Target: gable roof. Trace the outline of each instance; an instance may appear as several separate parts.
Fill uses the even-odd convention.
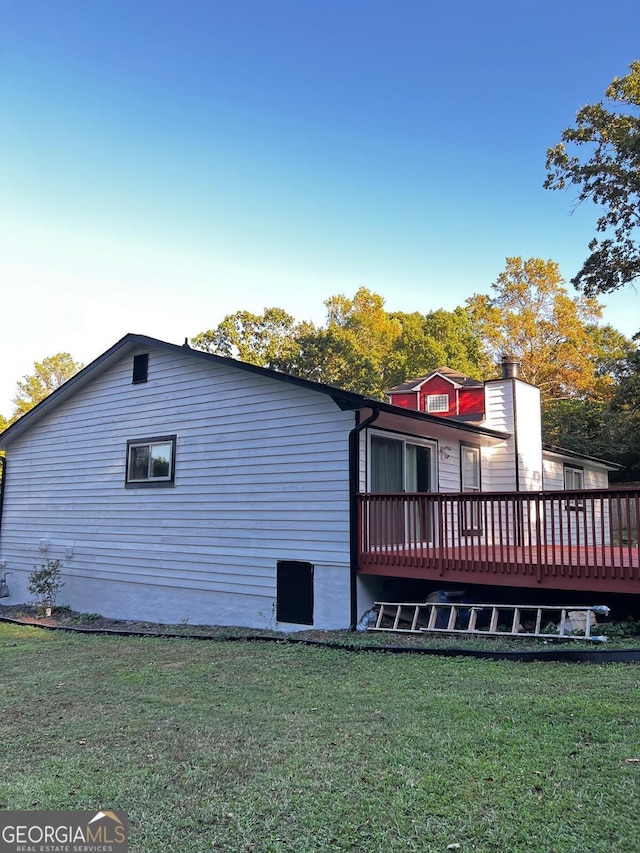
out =
[[[438,376],[448,381],[457,388],[466,387],[480,387],[484,385],[482,381],[471,378],[460,372],[447,367],[443,366],[423,376],[409,380],[388,390],[387,394],[403,392],[414,392],[419,391],[422,386],[434,377]]]
[[[253,373],[329,396],[342,411],[355,411],[365,409],[374,409],[402,416],[408,419],[430,422],[442,427],[443,419],[435,415],[410,410],[329,385],[316,382],[230,358],[190,348],[186,342],[181,346],[143,335],[128,333],[108,350],[94,360],[0,434],[0,450],[4,448],[78,391],[86,386],[96,377],[142,346],[176,353]],[[474,424],[455,424],[461,430],[500,439],[507,439],[510,434],[505,432],[478,426]]]

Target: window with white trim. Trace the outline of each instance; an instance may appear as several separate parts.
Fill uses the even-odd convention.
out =
[[[449,411],[449,398],[447,394],[428,394],[426,397],[426,411],[432,413],[441,413]]]
[[[173,485],[175,472],[175,459],[176,435],[127,441],[127,457],[126,486]]]
[[[481,452],[480,447],[461,443],[460,448],[460,463],[461,491],[469,493],[479,493],[481,489]],[[463,535],[478,534],[482,532],[482,514],[480,502],[474,500],[462,500],[461,515],[461,523]]]
[[[564,470],[564,485],[566,490],[575,489],[584,489],[584,472],[583,468],[565,465]]]
[[[476,446],[461,444],[461,490],[464,492],[477,492],[481,491],[481,461],[480,448]]]
[[[584,472],[583,468],[564,464],[564,486],[566,490],[571,490],[584,489]],[[567,509],[572,510],[582,510],[584,507],[584,501],[581,499],[571,499],[566,502]]]

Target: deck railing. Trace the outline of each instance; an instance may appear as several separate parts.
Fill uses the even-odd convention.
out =
[[[361,571],[379,574],[403,574],[415,577],[424,575],[419,569],[436,569],[443,578],[448,573],[465,574],[510,576],[517,583],[552,581],[550,585],[570,587],[572,578],[602,581],[629,592],[628,581],[639,582],[638,537],[640,513],[640,489],[627,487],[602,490],[547,491],[541,492],[364,494],[359,496],[359,543]],[[489,578],[478,578],[478,582],[490,582]]]

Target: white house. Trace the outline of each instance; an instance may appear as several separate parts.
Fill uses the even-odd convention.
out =
[[[539,391],[506,372],[504,378],[468,386],[482,390],[483,412],[451,413],[376,401],[353,393],[136,334],[129,334],[0,435],[6,458],[0,530],[0,573],[9,572],[10,603],[28,601],[28,574],[49,559],[62,560],[65,585],[62,597],[73,609],[126,619],[294,629],[310,626],[328,629],[352,626],[378,593],[380,578],[359,574],[358,493],[475,493],[606,486],[610,464],[541,445]],[[441,378],[442,370],[416,381],[425,387]]]

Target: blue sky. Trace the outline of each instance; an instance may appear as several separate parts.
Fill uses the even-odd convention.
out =
[[[353,294],[361,284],[385,296],[388,310],[421,311],[455,307],[475,292],[487,293],[510,255],[556,259],[567,281],[581,267],[598,212],[592,204],[572,212],[575,190],[555,194],[543,190],[545,154],[584,103],[599,100],[609,82],[640,57],[640,4],[623,0],[497,0],[449,2],[385,0],[0,0],[0,278],[4,319],[0,343],[0,412],[9,415],[16,381],[43,357],[65,350],[86,364],[127,332],[143,333],[179,343],[240,308],[258,312],[278,304],[300,319],[324,320],[323,300],[335,293]],[[640,328],[640,296],[628,289],[606,299],[605,320],[630,336]]]

